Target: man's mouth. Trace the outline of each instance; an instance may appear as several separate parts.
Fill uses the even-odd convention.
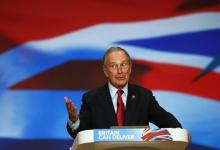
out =
[[[126,78],[124,77],[116,77],[117,80],[124,80]]]

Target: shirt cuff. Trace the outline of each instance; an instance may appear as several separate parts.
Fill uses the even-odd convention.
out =
[[[76,122],[72,122],[72,121],[68,119],[68,124],[72,130],[73,131],[78,129],[80,122],[79,117]]]

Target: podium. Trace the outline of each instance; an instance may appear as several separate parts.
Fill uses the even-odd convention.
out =
[[[189,144],[188,138],[188,134],[187,130],[178,128],[163,128],[159,129],[143,128],[129,128],[123,129],[118,128],[120,129],[101,129],[87,130],[79,132],[72,145],[71,150],[185,150]]]

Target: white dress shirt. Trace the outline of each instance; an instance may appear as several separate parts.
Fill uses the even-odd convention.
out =
[[[118,89],[116,88],[109,82],[108,85],[110,93],[114,108],[115,112],[117,112],[117,100],[118,94],[117,93]],[[122,99],[123,103],[126,109],[127,96],[128,94],[128,84],[127,84],[121,89],[123,90]]]

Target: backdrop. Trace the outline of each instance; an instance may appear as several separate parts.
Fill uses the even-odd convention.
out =
[[[69,96],[80,110],[82,94],[88,90],[103,85],[106,81],[102,71],[101,59],[105,50],[111,46],[120,46],[129,51],[133,61],[133,72],[131,78],[131,82],[151,89],[159,102],[163,107],[175,115],[182,124],[192,135],[192,144],[189,149],[205,150],[220,149],[220,142],[219,138],[220,132],[220,56],[220,0],[173,0],[165,1],[161,0],[155,1],[135,0],[32,0],[0,0],[0,148],[5,150],[14,149],[39,149],[64,150],[71,146],[72,140],[66,131],[67,112],[64,103],[63,96]]]

